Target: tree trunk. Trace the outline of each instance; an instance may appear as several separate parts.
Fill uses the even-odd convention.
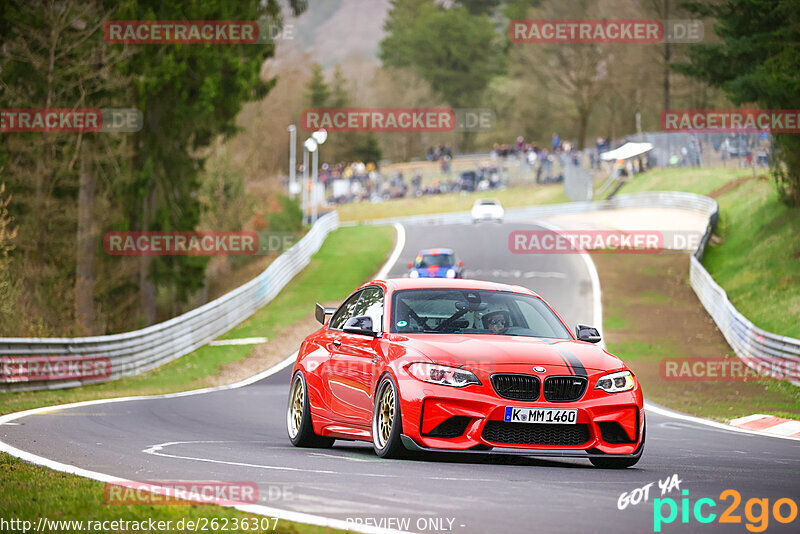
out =
[[[86,335],[94,334],[94,263],[95,241],[94,228],[95,180],[84,153],[80,159],[78,205],[78,217],[76,259],[75,301],[75,318],[78,329]]]
[[[590,113],[590,109],[579,109],[578,112],[579,115],[578,120],[578,131],[577,146],[578,150],[583,150],[585,146],[585,139],[588,128],[588,122]]]
[[[150,325],[156,323],[156,291],[155,286],[150,278],[152,257],[148,255],[142,255],[140,258],[139,284],[140,288],[140,301],[141,309],[147,324]],[[152,189],[143,200],[142,219],[141,229],[144,231],[149,230],[149,225],[154,211],[155,193]]]
[[[668,42],[664,42],[664,71],[663,73],[664,111],[670,110],[670,71],[671,49],[671,44]],[[669,0],[665,0],[665,13],[664,19],[665,24],[669,17]]]

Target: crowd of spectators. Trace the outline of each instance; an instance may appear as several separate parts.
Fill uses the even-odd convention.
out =
[[[438,163],[440,175],[437,179],[423,183],[423,172],[417,169],[412,176],[406,176],[401,172],[383,173],[374,162],[342,162],[331,165],[323,162],[318,174],[320,183],[324,189],[328,203],[337,204],[358,201],[378,201],[411,196],[415,197],[459,191],[483,191],[505,187],[509,181],[509,169],[514,165],[519,165],[520,175],[523,179],[529,178],[540,184],[563,181],[563,173],[556,173],[558,159],[577,153],[568,141],[562,141],[559,136],[554,135],[550,150],[533,143],[528,143],[520,136],[511,144],[494,143],[488,159],[479,162],[474,169],[466,169],[454,174],[451,167],[452,147],[446,144],[440,144],[427,148],[425,156],[426,161]],[[297,174],[302,176],[303,170],[301,165]]]

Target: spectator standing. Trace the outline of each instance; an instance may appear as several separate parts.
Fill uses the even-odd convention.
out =
[[[440,159],[440,165],[442,174],[445,175],[449,176],[450,174],[450,157],[446,155],[443,155]]]

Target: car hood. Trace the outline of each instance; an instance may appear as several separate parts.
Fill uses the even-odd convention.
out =
[[[584,374],[581,369],[596,371],[610,371],[624,367],[622,361],[596,345],[570,340],[559,340],[518,336],[486,335],[430,334],[410,334],[405,337],[404,345],[425,356],[435,363],[481,370],[490,372],[501,371],[518,372],[533,366],[542,366],[546,368],[563,368],[576,374]]]

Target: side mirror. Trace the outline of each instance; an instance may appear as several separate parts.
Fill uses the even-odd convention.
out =
[[[336,308],[328,308],[323,306],[319,303],[316,303],[315,310],[315,317],[321,324],[325,325],[325,320],[327,315],[331,315],[336,312]]]
[[[414,267],[413,266],[413,264],[414,263],[411,262],[407,263],[407,267],[410,268]]]
[[[597,343],[601,341],[601,337],[599,331],[595,328],[590,326],[578,324],[575,329],[578,340],[593,343]]]
[[[378,337],[378,332],[373,331],[373,323],[371,318],[367,316],[355,316],[357,317],[352,317],[347,320],[343,328],[343,332],[368,336],[373,337]]]

